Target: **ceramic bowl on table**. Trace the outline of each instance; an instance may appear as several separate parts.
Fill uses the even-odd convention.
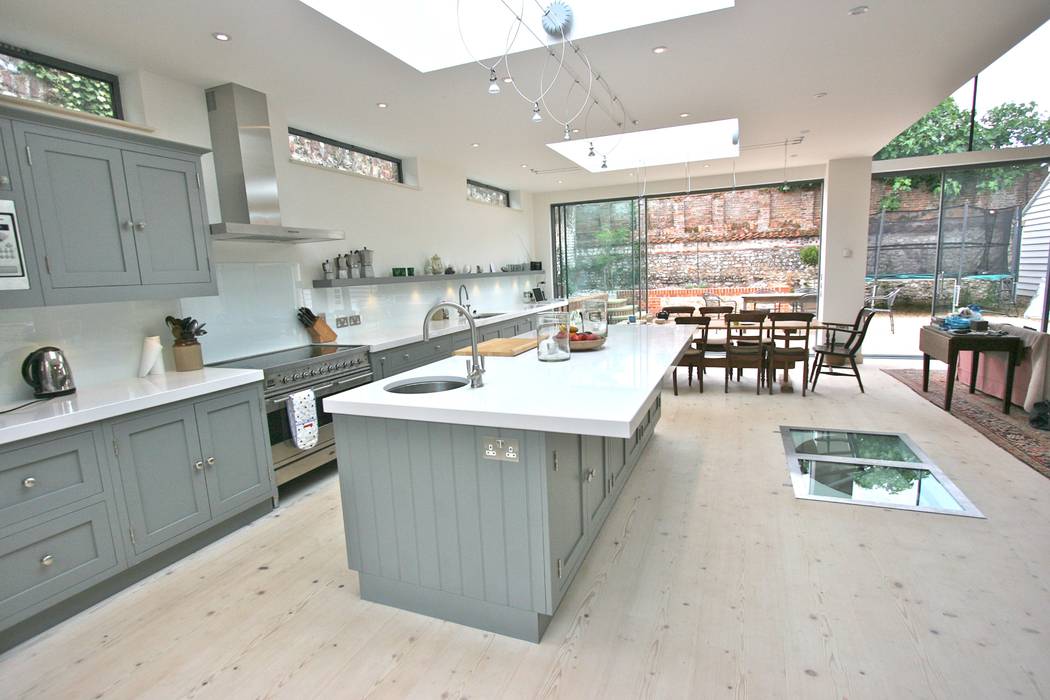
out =
[[[600,337],[595,340],[586,340],[574,341],[570,340],[569,344],[571,352],[596,350],[602,347],[606,341],[606,337]]]

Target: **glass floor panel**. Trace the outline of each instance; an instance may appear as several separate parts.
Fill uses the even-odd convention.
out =
[[[790,433],[797,453],[818,456],[835,456],[917,463],[922,461],[899,435],[825,430],[806,430],[792,429]]]
[[[794,491],[796,498],[974,517],[984,517],[972,503],[908,436],[898,433],[883,433],[782,426],[781,431]]]

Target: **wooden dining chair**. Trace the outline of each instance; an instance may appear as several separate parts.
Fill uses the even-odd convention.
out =
[[[806,396],[807,387],[809,380],[809,364],[811,324],[815,314],[806,312],[775,312],[768,315],[770,326],[770,342],[767,355],[767,379],[768,391],[771,395],[776,369],[783,369],[786,377],[787,370],[800,361],[803,365],[802,397]],[[785,328],[782,324],[778,330],[777,324],[786,322],[795,323],[806,323],[804,328]]]
[[[680,315],[691,316],[695,313],[696,310],[694,306],[686,305],[674,305],[670,306],[663,306],[660,313],[666,313],[670,316]]]
[[[768,342],[765,336],[765,322],[768,314],[765,310],[726,314],[725,319],[727,325],[725,351],[725,378],[724,391],[728,393],[729,380],[735,368],[739,377],[743,369],[757,369],[756,394],[760,394],[764,376],[766,351]]]
[[[868,328],[875,313],[863,308],[858,315],[857,328],[833,328],[827,337],[826,342],[814,347],[816,357],[811,388],[815,391],[820,374],[836,376],[853,376],[857,379],[861,392],[864,393],[864,387],[856,361],[856,357],[864,341]],[[828,358],[833,358],[839,361],[837,365],[841,368],[845,366],[844,362],[848,362],[852,373],[836,371],[834,366],[828,362]]]
[[[700,394],[704,391],[703,373],[704,369],[704,363],[710,318],[702,316],[679,316],[674,319],[675,323],[681,325],[696,325],[701,336],[693,340],[692,345],[684,354],[672,371],[673,394],[678,396],[677,368],[682,367],[688,367],[688,380],[690,387],[692,383],[693,369],[696,368]]]

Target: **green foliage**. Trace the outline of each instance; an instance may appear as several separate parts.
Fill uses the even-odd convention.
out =
[[[949,97],[923,117],[895,138],[875,155],[875,160],[961,152],[969,149],[970,112],[960,108],[953,98]],[[974,125],[974,150],[981,150],[1050,144],[1050,116],[1043,115],[1035,102],[1021,103],[1008,102],[992,108]],[[879,203],[885,211],[896,211],[901,205],[899,193],[921,188],[934,193],[939,193],[941,185],[939,174],[905,176],[894,178],[890,193],[883,196]],[[983,180],[974,184],[978,191],[995,192],[1010,186],[1025,172],[1021,166],[983,169]],[[962,183],[951,177],[945,177],[945,198],[957,197],[962,192]]]
[[[579,247],[573,261],[574,265],[573,273],[570,277],[571,292],[595,289],[611,290],[632,288],[638,284],[631,261],[638,259],[640,252],[640,242],[633,237],[631,232],[628,228],[603,229],[593,234],[593,240],[584,253]]]
[[[876,466],[867,466],[853,473],[853,479],[856,484],[866,489],[880,489],[892,494],[897,494],[912,488],[913,484],[923,475],[923,470],[918,470]]]
[[[819,262],[819,247],[816,245],[808,245],[801,248],[799,252],[799,256],[800,260],[803,264],[814,268]]]
[[[16,59],[7,63],[13,65],[16,72],[32,76],[45,90],[48,103],[69,109],[107,117],[114,117],[112,86],[106,82],[66,71],[53,68],[29,61]]]

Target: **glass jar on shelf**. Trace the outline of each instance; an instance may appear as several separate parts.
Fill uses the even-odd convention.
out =
[[[569,329],[569,314],[564,312],[550,312],[539,315],[537,326],[537,355],[539,360],[548,362],[570,360]]]

